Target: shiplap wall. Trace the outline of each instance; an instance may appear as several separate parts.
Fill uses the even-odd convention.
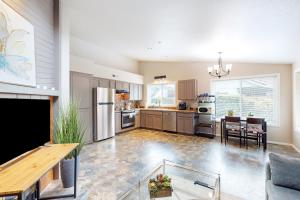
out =
[[[54,0],[2,0],[22,16],[26,19],[34,26],[35,42],[36,75],[37,85],[40,85],[42,89],[44,85],[47,86],[48,90],[37,89],[29,87],[19,86],[11,84],[0,83],[0,93],[14,93],[33,94],[50,95],[56,96],[59,92],[50,90],[50,88],[55,87],[57,91],[59,86],[58,79],[58,74],[59,68],[57,60],[57,55],[56,51],[57,47],[56,36],[55,36],[57,29],[55,21],[55,17],[54,6]]]

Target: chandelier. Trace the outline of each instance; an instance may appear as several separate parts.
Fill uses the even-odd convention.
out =
[[[222,77],[230,74],[232,68],[232,64],[226,64],[224,67],[223,65],[221,56],[222,52],[218,52],[219,54],[218,64],[212,65],[214,66],[209,66],[208,68],[208,72],[211,76],[220,78]]]

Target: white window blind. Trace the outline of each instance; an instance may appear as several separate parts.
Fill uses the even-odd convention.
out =
[[[147,90],[148,95],[147,93],[148,101],[148,105],[152,106],[153,105],[158,106],[159,104],[162,106],[175,106],[176,104],[176,84],[174,83],[164,83],[160,84],[149,84]]]
[[[216,117],[219,118],[226,116],[229,110],[233,110],[235,116],[240,116],[245,119],[250,113],[257,117],[263,118],[267,121],[268,125],[279,126],[279,80],[279,75],[275,75],[269,75],[250,77],[242,78],[238,79],[224,80],[216,80],[212,81],[212,91],[216,96]]]

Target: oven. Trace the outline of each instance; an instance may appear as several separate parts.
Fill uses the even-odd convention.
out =
[[[122,129],[131,127],[135,126],[135,111],[133,110],[125,110],[121,112],[121,125]]]

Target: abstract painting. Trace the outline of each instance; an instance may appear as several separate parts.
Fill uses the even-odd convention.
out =
[[[19,85],[34,86],[36,85],[35,53],[34,48],[34,30],[33,25],[16,12],[2,1],[0,0],[0,82],[15,84]]]

